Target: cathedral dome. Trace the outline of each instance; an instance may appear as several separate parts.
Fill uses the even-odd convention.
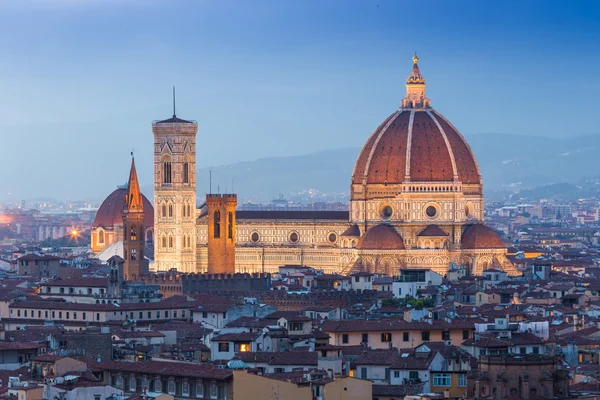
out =
[[[373,227],[367,230],[364,235],[360,238],[356,247],[357,249],[368,250],[404,250],[405,248],[403,240],[399,233],[390,225],[382,224]]]
[[[413,69],[406,82],[407,95],[399,109],[388,117],[371,135],[360,152],[355,165],[352,178],[352,184],[384,184],[391,185],[406,182],[461,182],[465,184],[481,184],[480,172],[475,158],[467,142],[454,126],[440,114],[431,108],[430,101],[425,95],[425,82],[420,73],[415,55]]]
[[[101,226],[107,228],[111,228],[116,225],[123,225],[122,214],[127,195],[127,187],[119,187],[108,196],[103,202],[97,212],[95,218],[93,225],[95,227]],[[153,210],[153,206],[143,194],[143,205],[145,212],[144,225],[147,227],[152,227],[154,223]]]
[[[486,249],[503,248],[505,247],[501,239],[494,230],[482,224],[473,224],[468,226],[462,235],[461,240],[461,247],[464,249]]]

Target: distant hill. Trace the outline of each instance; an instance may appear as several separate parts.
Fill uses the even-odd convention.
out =
[[[480,134],[467,137],[482,170],[485,192],[502,191],[514,191],[563,182],[575,183],[587,178],[600,175],[600,135],[582,136],[571,138],[548,138],[502,134]],[[327,194],[329,199],[348,194],[352,170],[360,148],[341,148],[292,157],[273,157],[218,166],[200,168],[197,175],[199,197],[209,190],[209,170],[212,171],[212,192],[231,190],[233,181],[234,190],[245,200],[263,201],[272,199],[281,194],[289,198],[294,194],[314,190]]]

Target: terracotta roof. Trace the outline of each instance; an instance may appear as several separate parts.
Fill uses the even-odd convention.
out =
[[[486,249],[503,248],[505,247],[502,241],[496,232],[492,229],[482,224],[473,224],[468,226],[462,235],[461,242],[461,247],[464,249]]]
[[[94,368],[98,370],[103,370],[129,372],[151,375],[159,375],[180,376],[207,379],[228,380],[232,378],[233,374],[232,370],[220,369],[215,365],[172,362],[153,361],[139,362],[105,361],[106,362],[95,363]]]
[[[363,250],[401,250],[405,249],[402,237],[400,235],[392,226],[384,224],[379,224],[367,230],[364,235],[360,238],[356,247]]]
[[[112,228],[116,225],[122,225],[123,223],[122,216],[123,208],[125,204],[128,189],[124,187],[119,187],[108,196],[103,202],[97,212],[92,226],[97,227],[101,226],[107,228]],[[144,225],[147,227],[152,227],[154,223],[154,212],[153,207],[149,200],[143,195],[143,206],[145,214],[144,221]]]
[[[217,342],[230,342],[228,341],[237,342],[250,342],[256,340],[259,334],[258,333],[244,332],[239,333],[226,333],[215,336],[210,341]]]
[[[442,230],[439,226],[435,225],[429,225],[416,235],[419,236],[449,236],[447,235],[449,234]]]
[[[367,184],[398,184],[404,182],[406,177],[413,182],[425,181],[426,182],[437,181],[452,182],[454,177],[453,157],[455,162],[457,178],[464,183],[481,184],[481,177],[474,155],[462,135],[438,113],[432,110],[405,110],[394,112],[374,131],[365,144],[356,162],[352,179],[352,184],[362,184],[364,179]],[[410,172],[407,171],[407,154],[410,154]]]
[[[359,227],[355,224],[353,224],[340,235],[340,236],[353,237],[359,237],[360,235],[360,231]]]

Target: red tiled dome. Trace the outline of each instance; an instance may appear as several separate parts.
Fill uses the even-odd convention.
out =
[[[385,120],[371,135],[362,149],[356,162],[352,178],[352,184],[362,184],[365,178],[367,184],[398,184],[408,179],[414,182],[451,181],[455,178],[463,183],[481,184],[481,177],[474,155],[462,135],[442,116],[432,109],[399,109]]]
[[[107,228],[123,224],[122,213],[127,194],[127,188],[118,188],[109,195],[103,202],[97,212],[93,225],[95,227],[102,226]],[[153,206],[143,194],[143,205],[145,213],[144,225],[147,227],[153,227],[154,220],[153,217]]]
[[[461,247],[464,249],[486,249],[503,248],[505,247],[502,241],[496,232],[492,229],[482,224],[474,224],[467,227],[467,228],[462,235],[461,240]]]
[[[390,225],[380,224],[368,229],[365,233],[359,240],[357,244],[357,249],[370,250],[401,250],[405,249],[403,240],[399,233]]]

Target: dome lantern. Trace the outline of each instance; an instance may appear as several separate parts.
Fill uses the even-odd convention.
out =
[[[406,96],[402,101],[401,108],[406,109],[426,109],[431,107],[430,100],[425,95],[425,89],[426,85],[423,77],[420,72],[418,64],[419,59],[415,51],[415,54],[412,59],[413,61],[413,65],[412,70],[406,81]]]

